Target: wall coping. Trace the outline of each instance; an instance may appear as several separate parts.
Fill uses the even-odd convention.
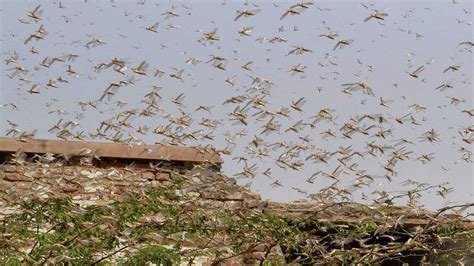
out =
[[[191,147],[187,147],[152,145],[130,145],[118,143],[107,143],[80,141],[49,140],[43,139],[30,139],[20,140],[13,138],[0,137],[0,152],[12,153],[20,150],[26,153],[32,153],[43,154],[47,153],[58,154],[73,154],[87,151],[92,154],[105,158],[133,159],[148,160],[163,160],[202,163],[207,162],[218,164],[222,164],[224,160],[215,152],[202,152],[197,148]]]

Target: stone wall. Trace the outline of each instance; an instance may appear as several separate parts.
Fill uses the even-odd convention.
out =
[[[156,187],[170,180],[172,174],[186,175],[191,176],[194,182],[192,186],[182,188],[182,193],[196,194],[202,204],[211,207],[223,205],[249,208],[258,207],[261,203],[259,195],[250,192],[247,188],[237,185],[234,180],[219,173],[215,165],[164,161],[143,161],[103,159],[99,162],[82,164],[78,161],[66,162],[61,160],[49,163],[42,162],[30,155],[20,164],[15,164],[10,155],[3,155],[3,160],[0,164],[0,217],[12,212],[19,200],[25,200],[31,198],[37,198],[44,199],[51,196],[67,196],[72,198],[74,202],[83,205],[107,203],[111,201],[117,201],[126,200],[128,195],[132,192],[144,192],[148,189]]]
[[[194,208],[209,210],[217,209],[236,210],[254,210],[260,214],[268,203],[261,200],[260,196],[237,184],[235,180],[220,173],[216,165],[208,163],[188,163],[168,161],[119,160],[102,158],[101,161],[82,160],[78,158],[70,158],[69,162],[61,159],[50,162],[42,162],[40,158],[33,154],[29,154],[18,162],[13,154],[3,154],[0,166],[0,220],[20,210],[20,203],[32,198],[43,199],[50,197],[69,197],[82,208],[91,205],[105,205],[115,201],[126,201],[131,193],[140,192],[146,194],[147,190],[161,186],[167,183],[176,175],[186,176],[188,181],[180,187],[178,193],[185,194],[188,199],[192,200]],[[272,247],[269,255],[265,244],[261,244],[244,254],[229,259],[220,263],[220,265],[241,265],[245,262],[256,261],[265,256],[269,258],[281,256],[281,251],[278,246]],[[199,257],[194,261],[194,265],[212,265],[209,257]],[[183,249],[193,248],[195,244],[191,242],[184,245]],[[147,217],[153,221],[155,217]],[[166,240],[162,245],[167,246]]]

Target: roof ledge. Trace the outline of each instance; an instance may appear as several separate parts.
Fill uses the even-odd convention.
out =
[[[105,158],[135,159],[146,160],[157,160],[180,161],[198,163],[203,163],[207,162],[215,164],[221,164],[224,162],[216,152],[204,152],[198,148],[190,147],[165,146],[153,145],[130,145],[118,143],[106,143],[79,141],[48,140],[44,139],[32,139],[20,140],[13,138],[0,137],[0,153],[12,153],[20,150],[26,153],[30,153],[43,154],[47,153],[58,154],[75,154],[80,155],[91,154]]]

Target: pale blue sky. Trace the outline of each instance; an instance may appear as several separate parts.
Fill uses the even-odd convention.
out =
[[[259,122],[251,118],[248,126],[234,125],[227,116],[236,106],[221,104],[229,97],[244,94],[252,82],[248,75],[266,77],[275,84],[266,98],[270,110],[276,111],[282,105],[289,107],[290,102],[304,96],[307,100],[303,114],[292,111],[290,118],[278,118],[283,130],[300,119],[306,120],[323,108],[333,108],[338,117],[335,125],[322,122],[313,132],[308,128],[298,134],[291,132],[271,135],[264,140],[269,143],[280,140],[297,143],[299,136],[309,135],[313,145],[329,150],[349,146],[362,151],[366,143],[374,140],[383,145],[399,138],[408,138],[417,144],[406,148],[413,151],[409,160],[397,164],[398,175],[391,182],[377,178],[370,188],[362,190],[367,194],[374,190],[394,191],[404,189],[400,183],[408,178],[434,184],[449,182],[455,192],[447,196],[451,202],[473,201],[473,164],[460,160],[459,148],[471,149],[472,145],[462,142],[458,134],[460,128],[473,125],[468,115],[460,111],[473,109],[472,72],[472,52],[458,43],[473,40],[472,23],[472,1],[376,1],[366,10],[359,1],[318,1],[306,12],[280,20],[280,16],[293,2],[256,1],[257,7],[237,1],[206,1],[190,2],[146,1],[143,6],[131,1],[61,1],[64,8],[59,8],[57,1],[1,1],[1,49],[5,59],[15,50],[19,55],[18,65],[30,70],[26,77],[33,82],[28,84],[8,77],[10,65],[1,64],[0,104],[16,103],[19,112],[8,106],[0,107],[0,136],[9,129],[6,119],[17,123],[20,130],[38,129],[36,136],[40,138],[55,138],[46,131],[61,117],[57,113],[48,114],[50,110],[62,108],[70,114],[62,116],[64,120],[77,120],[80,124],[74,131],[93,132],[101,120],[107,119],[120,111],[146,107],[140,101],[153,85],[163,86],[160,104],[167,113],[178,115],[179,111],[171,102],[172,98],[184,92],[186,109],[195,121],[188,131],[203,129],[197,124],[203,116],[222,120],[222,125],[213,133],[215,140],[188,144],[211,144],[218,148],[225,148],[224,132],[234,133],[245,128],[249,136],[237,139],[231,156],[224,156],[224,172],[229,175],[240,172],[243,164],[237,165],[231,158],[247,154],[244,149],[269,119]],[[249,158],[249,164],[257,163],[259,175],[252,180],[238,179],[241,184],[252,182],[251,187],[265,198],[277,200],[291,200],[305,197],[291,188],[296,187],[313,194],[333,181],[319,175],[313,185],[304,181],[318,170],[331,171],[339,164],[334,157],[328,165],[306,163],[300,171],[280,169],[275,163],[280,151],[270,152],[270,158]],[[320,133],[329,128],[336,131],[352,116],[365,113],[384,114],[389,121],[385,128],[393,127],[393,136],[383,140],[358,134],[352,139],[323,140]],[[131,69],[144,60],[150,64],[148,76],[134,75],[139,80],[135,85],[124,87],[110,100],[99,103],[99,110],[88,108],[84,113],[77,102],[99,99],[108,84],[132,76]],[[128,70],[124,76],[110,69],[95,74],[92,67],[102,62],[108,62],[114,57],[126,59]],[[362,160],[353,160],[373,175],[385,175],[385,170],[380,166],[389,156],[375,158],[368,156]],[[341,83],[364,81],[373,88],[375,98],[358,92],[348,95],[341,92]],[[48,69],[37,65],[47,56],[59,56],[67,53],[79,54],[75,62],[55,63]],[[354,39],[350,46],[333,52],[335,41],[318,36],[328,32],[325,25],[340,34],[338,39]],[[133,126],[148,125],[153,129],[166,122],[157,116],[131,119]],[[29,20],[26,13],[39,4],[44,11],[41,22],[22,24],[17,19]],[[229,58],[226,71],[219,70],[206,63],[212,54]],[[24,44],[25,38],[42,24],[48,32],[45,39]],[[420,135],[433,128],[440,133],[440,143],[420,142]],[[433,192],[421,200],[430,209],[447,203]],[[423,125],[398,124],[392,119],[411,112]],[[385,10],[389,15],[381,25],[376,20],[362,21],[372,13],[370,9]],[[216,28],[220,41],[204,45],[198,41],[204,34]],[[262,9],[257,15],[233,21],[237,10]],[[307,67],[304,79],[299,75],[291,76],[288,70],[297,63]],[[60,76],[69,81],[56,88],[45,88],[48,80]],[[302,55],[287,55],[294,46],[305,46],[314,52]],[[168,77],[172,67],[184,69],[183,82]],[[434,152],[435,160],[423,166],[415,157]],[[107,44],[88,49],[83,46],[95,36]],[[419,79],[411,78],[407,73],[422,65],[426,66]],[[211,116],[204,112],[193,112],[200,105],[214,105]],[[65,64],[70,64],[80,73],[79,77],[67,76]],[[440,93],[434,89],[444,82],[450,82],[454,88]],[[31,95],[26,92],[35,83],[41,86],[40,95]],[[423,112],[410,111],[409,106],[416,103],[429,107]],[[348,174],[342,178],[341,187],[351,184],[356,176]],[[238,32],[243,27],[253,27],[252,36],[240,36]],[[160,14],[173,9],[180,17],[166,19]],[[390,108],[379,106],[379,97],[393,101]],[[185,63],[191,56],[205,61],[195,66]],[[287,39],[287,43],[268,43],[275,35]],[[162,78],[153,77],[152,72],[158,68],[168,73]],[[155,22],[159,22],[157,34],[144,29]],[[141,136],[148,144],[158,140],[157,135]],[[442,73],[450,65],[460,65],[460,71]],[[119,99],[126,100],[128,105],[120,109],[113,104]],[[272,168],[272,180],[260,174],[268,167]],[[239,67],[249,61],[254,61],[251,72]],[[447,97],[466,99],[455,107]],[[233,88],[223,80],[235,76],[236,84]],[[272,188],[270,184],[278,179],[285,187]],[[38,56],[28,52],[33,45],[39,52]],[[354,194],[354,199],[359,201],[360,191]],[[255,40],[260,37],[268,38],[260,43]],[[174,25],[178,29],[166,29],[167,25]],[[82,119],[74,118],[79,113],[83,113]],[[48,107],[53,97],[58,100]]]

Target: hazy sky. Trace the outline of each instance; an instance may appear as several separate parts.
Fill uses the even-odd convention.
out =
[[[183,109],[191,114],[193,122],[186,132],[202,129],[204,134],[211,131],[198,124],[202,118],[221,119],[221,124],[213,132],[214,140],[188,141],[189,145],[210,144],[220,149],[229,146],[233,153],[229,156],[224,155],[224,173],[231,175],[241,172],[244,164],[231,158],[247,156],[249,166],[256,164],[258,174],[254,179],[239,178],[241,184],[251,183],[251,188],[266,198],[277,200],[291,200],[306,197],[292,187],[313,193],[335,181],[319,174],[313,184],[304,181],[318,171],[332,172],[339,164],[335,154],[327,164],[305,161],[306,157],[318,148],[330,151],[349,146],[358,151],[366,151],[366,143],[373,141],[381,145],[393,145],[397,139],[406,138],[416,143],[405,147],[412,152],[409,159],[396,163],[397,174],[390,182],[385,178],[376,178],[370,187],[354,192],[354,200],[360,200],[360,192],[370,195],[373,190],[397,191],[410,188],[400,184],[408,179],[434,184],[449,182],[455,191],[448,195],[448,201],[464,202],[473,200],[473,164],[461,159],[461,147],[470,151],[472,146],[462,141],[459,131],[472,125],[473,120],[463,111],[473,109],[472,75],[473,71],[472,48],[459,42],[473,41],[472,1],[378,1],[362,4],[358,1],[317,1],[306,11],[280,19],[281,15],[296,2],[257,1],[252,4],[241,1],[195,1],[191,2],[149,1],[139,5],[136,1],[62,1],[61,9],[57,1],[5,1],[1,0],[1,48],[4,58],[10,58],[15,50],[19,56],[17,63],[2,64],[0,98],[0,135],[5,135],[11,127],[6,120],[18,123],[18,129],[28,131],[37,129],[37,138],[57,138],[47,130],[60,119],[79,122],[73,132],[93,133],[101,121],[111,118],[121,111],[146,108],[142,101],[153,85],[161,86],[159,104],[165,111],[153,117],[134,117],[129,120],[134,128],[145,125],[151,128],[146,136],[124,127],[124,131],[141,138],[149,145],[161,139],[150,131],[169,122],[161,114],[180,115],[180,111],[170,100],[184,92]],[[246,94],[253,80],[249,76],[263,77],[271,81],[270,95],[265,96],[267,109],[275,112],[304,96],[307,101],[301,114],[293,109],[289,117],[275,117],[281,125],[280,133],[260,136],[266,144],[281,141],[293,144],[303,143],[299,137],[309,136],[312,147],[292,160],[303,162],[304,166],[298,171],[278,167],[274,162],[284,150],[268,148],[269,157],[260,158],[250,155],[246,148],[270,118],[256,121],[256,108],[251,108],[247,126],[229,120],[228,114],[238,105],[222,103],[229,97]],[[357,132],[351,139],[342,137],[339,130],[351,117],[364,114],[382,114],[389,121],[381,126],[393,132],[384,140],[373,135],[380,129],[374,127],[368,137]],[[353,158],[359,169],[380,177],[388,172],[381,167],[391,158],[391,151],[374,157],[367,154],[363,159]],[[306,122],[322,108],[334,109],[335,124],[322,121],[313,129],[306,127],[298,133],[284,130],[301,119]],[[97,110],[88,106],[84,112],[78,102],[97,101],[110,83],[126,79],[133,76],[138,80],[135,84],[120,88],[112,98],[98,103]],[[114,58],[125,59],[128,70],[122,75],[110,69],[94,72],[94,65],[110,62]],[[365,82],[373,89],[374,97],[355,90],[350,96],[342,92],[342,83]],[[46,57],[60,56],[70,53],[80,55],[75,61],[55,62],[48,68],[38,65]],[[420,201],[428,208],[442,207],[446,202],[433,191]],[[228,59],[225,71],[206,63],[213,54]],[[41,25],[48,31],[43,40],[33,40],[25,45],[25,39]],[[421,142],[421,135],[431,129],[439,133],[440,143]],[[410,113],[422,125],[400,124],[393,119]],[[44,11],[39,22],[32,21],[26,14],[39,4]],[[357,176],[348,170],[342,177],[338,187],[350,186]],[[150,64],[146,76],[134,74],[131,70],[143,61]],[[384,11],[389,14],[384,21],[373,19],[363,22],[374,10]],[[259,10],[256,15],[234,20],[237,10]],[[245,129],[248,136],[236,137],[233,145],[226,142],[226,133],[232,134]],[[205,33],[215,30],[219,41],[200,41]],[[301,55],[287,54],[297,45],[313,51]],[[49,79],[64,78],[69,83],[59,83],[57,88],[46,87]],[[10,77],[16,65],[30,70],[27,74]],[[424,165],[415,158],[432,152],[434,159]],[[184,69],[182,82],[168,76],[176,71],[171,68]],[[333,50],[334,45],[341,39],[353,40],[349,46]],[[303,74],[291,75],[290,68],[299,64],[306,67]],[[100,38],[106,44],[95,47],[84,47],[93,38]],[[406,74],[423,65],[426,69],[415,79]],[[200,105],[213,106],[212,114],[194,110]],[[321,133],[331,128],[338,137],[325,139]],[[329,32],[329,28],[338,34],[335,40],[318,36]],[[35,84],[40,85],[40,95],[26,93]],[[251,36],[243,36],[238,32],[244,27],[252,27]],[[459,71],[442,72],[450,65],[460,65]],[[414,103],[428,107],[423,112],[410,108]],[[68,75],[66,65],[71,65],[80,75]],[[434,89],[445,82],[453,87],[442,91]],[[158,21],[157,34],[145,29]],[[171,10],[180,16],[168,18],[161,14]],[[185,62],[193,57],[202,61],[194,66]],[[458,105],[452,105],[449,96],[463,99]],[[153,75],[157,68],[167,73],[160,78]],[[380,97],[391,102],[388,108],[380,105]],[[240,67],[249,61],[253,62],[250,71]],[[366,120],[358,125],[366,127],[377,123]],[[268,168],[272,169],[271,179],[261,173]],[[119,100],[127,101],[127,106],[119,107],[115,103]],[[234,87],[225,82],[226,78],[235,79]],[[277,179],[284,187],[270,187]],[[69,113],[64,115],[52,111],[60,108]],[[278,36],[287,42],[269,42]],[[40,54],[29,53],[33,45]],[[29,83],[17,79],[22,76],[28,79]],[[9,103],[19,106],[17,111]],[[254,92],[249,97],[262,95]]]

